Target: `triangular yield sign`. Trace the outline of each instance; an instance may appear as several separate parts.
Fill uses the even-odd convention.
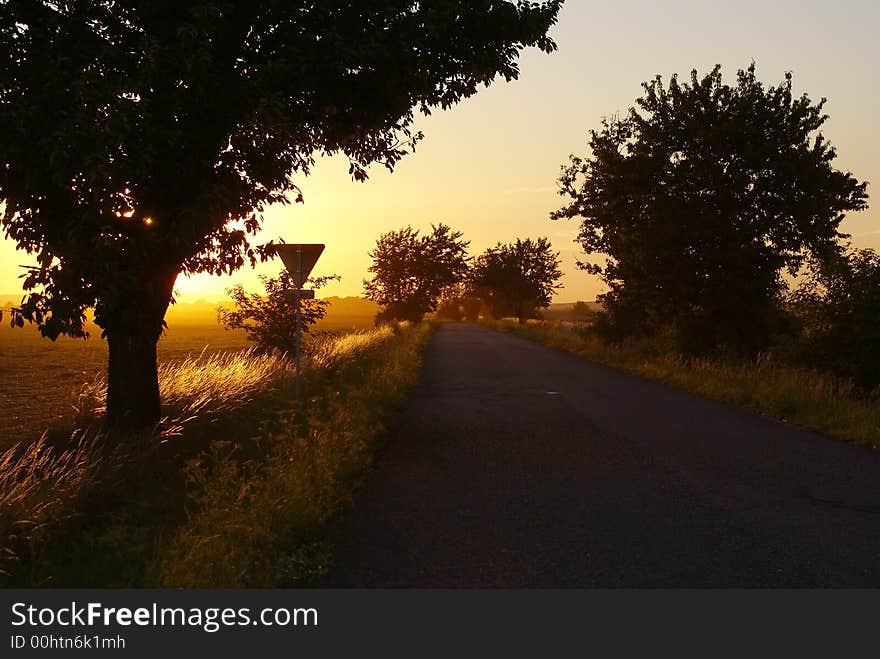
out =
[[[284,244],[276,246],[276,252],[281,258],[287,270],[291,274],[298,289],[302,288],[325,248],[325,244]]]

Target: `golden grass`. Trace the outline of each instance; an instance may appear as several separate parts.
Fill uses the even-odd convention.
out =
[[[359,354],[376,348],[393,337],[395,332],[393,328],[388,325],[368,330],[355,330],[338,336],[330,335],[317,336],[312,339],[310,354],[310,361],[313,366],[320,369],[330,368],[341,363],[345,360],[354,358]]]
[[[252,348],[237,352],[217,353],[206,355],[204,351],[196,357],[188,357],[181,362],[160,364],[159,369],[160,396],[167,416],[162,425],[178,425],[196,417],[215,416],[243,406],[261,394],[276,387],[286,377],[295,374],[286,356],[272,353],[263,354]],[[100,415],[106,411],[106,376],[102,375],[83,387],[77,406],[80,415]]]
[[[71,435],[69,447],[60,451],[48,444],[45,434],[38,440],[28,445],[16,445],[0,454],[0,574],[6,575],[19,559],[23,550],[33,551],[54,526],[75,517],[82,499],[107,475],[107,465],[125,462],[120,448],[108,450],[104,443],[106,436],[98,430],[77,430]]]
[[[315,584],[331,567],[332,547],[326,535],[326,523],[351,503],[354,492],[370,468],[390,410],[401,404],[417,380],[422,349],[431,331],[426,324],[397,335],[389,329],[348,335],[328,345],[322,357],[328,359],[357,352],[361,356],[372,352],[372,359],[356,361],[358,373],[329,380],[320,395],[311,397],[304,423],[296,423],[293,409],[281,413],[260,437],[265,453],[259,460],[237,461],[236,447],[226,443],[214,444],[212,451],[190,467],[193,515],[162,548],[156,569],[161,587],[188,588],[290,587]]]
[[[483,321],[486,325],[501,331],[512,332],[547,345],[563,349],[587,360],[626,371],[738,406],[837,438],[880,450],[880,403],[877,398],[864,396],[848,381],[831,375],[778,362],[771,354],[765,354],[754,362],[734,362],[712,359],[690,358],[670,351],[656,341],[631,341],[615,345],[605,342],[582,324],[570,323],[531,322],[523,327],[507,321]]]
[[[67,443],[49,442],[46,434],[34,442],[21,442],[0,454],[0,574],[16,573],[20,583],[23,578],[21,561],[38,561],[42,545],[65,524],[83,513],[83,504],[96,490],[125,481],[155,450],[173,436],[184,442],[191,439],[208,446],[213,438],[204,436],[207,432],[217,436],[212,452],[223,446],[224,423],[211,423],[223,419],[251,425],[249,435],[260,431],[260,419],[238,419],[236,412],[256,401],[284,396],[296,371],[284,355],[261,354],[253,350],[198,356],[159,366],[160,389],[166,416],[154,432],[128,437],[109,437],[97,421],[106,403],[106,380],[103,375],[84,385],[76,403],[79,427],[70,433]],[[356,363],[386,346],[396,333],[392,329],[383,328],[346,334],[309,337],[306,380],[317,382],[350,363]],[[193,500],[219,506],[237,480],[219,475],[197,487]],[[262,524],[257,518],[239,526],[251,533]],[[311,456],[320,471],[328,458],[324,454]],[[290,411],[278,417],[293,426],[295,420]],[[240,483],[246,493],[255,487],[245,479]],[[190,464],[190,476],[197,481],[198,468]],[[241,477],[250,467],[236,467]],[[307,453],[304,449],[298,457],[297,465]],[[235,492],[234,500],[244,496],[244,492]]]

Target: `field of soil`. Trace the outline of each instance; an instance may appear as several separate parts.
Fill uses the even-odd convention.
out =
[[[90,327],[92,337],[87,340],[60,338],[54,342],[42,338],[34,328],[11,329],[5,313],[0,328],[0,450],[16,442],[37,438],[48,426],[60,423],[71,416],[78,392],[84,383],[92,380],[105,370],[107,359],[107,343],[100,338],[100,328]],[[160,362],[180,361],[205,351],[209,353],[241,350],[252,346],[243,330],[228,331],[217,325],[211,313],[196,314],[194,309],[181,308],[169,315],[169,327],[158,346]],[[331,306],[331,311],[317,328],[329,331],[372,326],[374,308],[360,302],[354,303],[343,299]]]

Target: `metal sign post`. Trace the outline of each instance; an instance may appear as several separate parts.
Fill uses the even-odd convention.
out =
[[[295,334],[295,367],[296,371],[295,390],[295,396],[298,403],[301,399],[301,337],[302,331],[301,284],[298,283],[295,296],[296,331]],[[296,273],[295,278],[297,282],[301,282],[302,260],[302,252],[299,248],[296,253]]]
[[[292,275],[296,286],[295,305],[296,320],[295,337],[295,362],[296,376],[295,385],[296,399],[299,403],[301,397],[301,346],[302,324],[302,299],[314,299],[314,290],[303,290],[303,286],[325,248],[324,244],[284,244],[276,247],[276,252],[281,258],[288,272]]]

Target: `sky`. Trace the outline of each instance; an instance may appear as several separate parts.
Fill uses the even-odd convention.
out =
[[[875,32],[880,22],[880,4],[873,0],[740,0],[736,2],[630,0],[619,3],[567,0],[553,35],[559,47],[552,55],[527,50],[520,59],[521,78],[511,83],[498,82],[451,109],[416,121],[426,139],[389,174],[380,166],[372,168],[367,183],[351,183],[345,158],[323,158],[308,178],[293,177],[304,193],[305,205],[269,207],[260,240],[283,238],[287,243],[320,242],[328,245],[313,274],[339,274],[342,280],[323,289],[322,295],[360,295],[370,261],[368,253],[381,233],[407,225],[425,229],[441,221],[463,232],[474,255],[499,242],[547,235],[561,255],[565,274],[556,301],[592,300],[603,289],[600,282],[577,268],[576,221],[550,221],[549,214],[566,203],[557,193],[557,178],[570,153],[587,155],[588,130],[599,127],[602,117],[625,112],[641,93],[640,83],[658,74],[687,76],[693,67],[704,73],[721,63],[728,81],[754,60],[761,80],[776,85],[791,70],[797,92],[830,99],[825,109],[831,118],[822,131],[838,149],[837,168],[852,172],[857,178],[880,184],[880,134],[876,120],[880,88],[874,83],[880,48]],[[258,273],[276,275],[282,267],[278,259],[252,270],[247,268],[230,277],[178,278],[177,287],[182,302],[215,297],[236,282],[256,290]],[[880,248],[880,201],[875,208],[848,217],[843,226],[855,246]],[[5,237],[0,244],[0,293],[20,293],[19,265],[34,262]]]

